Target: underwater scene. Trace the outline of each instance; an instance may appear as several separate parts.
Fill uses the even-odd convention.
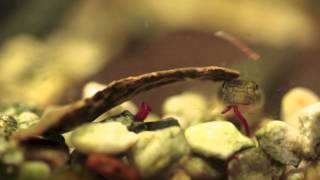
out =
[[[294,0],[270,1],[258,0],[137,0],[133,1],[104,0],[75,1],[69,0],[1,0],[0,8],[0,180],[320,180],[320,2],[313,0],[298,1]]]

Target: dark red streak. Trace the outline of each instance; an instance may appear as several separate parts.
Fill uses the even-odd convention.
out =
[[[228,112],[232,109],[232,106],[227,106],[226,109],[225,109],[220,113],[224,114]]]
[[[151,111],[152,110],[150,106],[144,102],[142,102],[140,106],[139,111],[135,114],[134,119],[136,121],[144,121],[145,119]]]
[[[247,121],[240,111],[239,110],[238,106],[236,105],[232,105],[228,106],[223,112],[222,110],[222,114],[226,113],[232,109],[233,109],[233,111],[235,115],[243,126],[244,126],[245,131],[246,135],[250,137],[251,134],[249,126]]]

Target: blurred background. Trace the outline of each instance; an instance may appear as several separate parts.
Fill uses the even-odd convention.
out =
[[[0,94],[2,102],[28,101],[41,105],[64,104],[81,98],[82,88],[87,82],[94,81],[106,84],[114,80],[133,75],[159,70],[189,66],[202,66],[213,65],[234,68],[240,71],[242,78],[258,81],[266,95],[265,113],[275,119],[279,118],[281,97],[292,87],[304,86],[320,94],[320,84],[318,78],[320,63],[320,20],[319,1],[315,0],[267,0],[200,0],[141,0],[129,1],[107,0],[102,1],[96,0],[47,0],[43,1],[35,0],[0,0]],[[160,113],[161,105],[166,97],[180,93],[186,90],[193,90],[204,94],[213,93],[214,89],[211,82],[188,82],[159,88],[142,94],[133,99],[137,103],[144,101],[150,104],[154,111]],[[220,29],[236,36],[260,54],[261,58],[257,61],[250,60],[234,46],[213,34]]]

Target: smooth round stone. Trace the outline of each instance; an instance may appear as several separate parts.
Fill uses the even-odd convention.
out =
[[[137,142],[138,136],[134,133],[127,130],[126,126],[119,122],[107,122],[105,123],[93,123],[81,126],[75,130],[71,135],[70,141],[78,151],[85,153],[97,153],[116,154],[121,153],[126,151],[133,145]]]
[[[257,139],[261,148],[274,159],[284,164],[296,166],[300,163],[303,150],[303,145],[305,138],[299,134],[298,130],[292,127],[286,123],[282,121],[271,121],[256,133]]]
[[[290,121],[290,117],[298,111],[306,107],[315,103],[319,102],[319,97],[312,91],[306,88],[300,87],[296,87],[287,92],[282,99],[281,106],[281,119],[291,124],[295,123],[299,123],[297,122],[288,122]]]
[[[242,134],[232,123],[225,121],[214,121],[212,122],[202,123],[188,128],[185,132],[186,139],[193,151],[199,153],[208,157],[213,157],[218,158],[224,160],[226,159],[236,152],[246,148],[253,147],[255,143],[250,139]]]
[[[161,130],[153,131],[144,131],[138,134],[139,138],[138,142],[131,148],[128,157],[129,162],[133,165],[144,178],[149,177],[156,175],[166,169],[170,167],[176,163],[185,155],[189,153],[189,146],[185,140],[184,135],[180,127],[175,126],[175,127],[166,128]]]

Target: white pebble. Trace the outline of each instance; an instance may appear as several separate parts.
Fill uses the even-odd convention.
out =
[[[199,94],[191,92],[185,92],[185,93],[167,98],[167,99],[164,103],[163,107],[163,111],[165,115],[173,115],[179,117],[180,117],[180,119],[179,123],[183,125],[182,127],[188,127],[199,123],[205,120],[205,117],[207,112],[207,108],[208,106],[205,97]],[[180,121],[185,121],[183,122]]]
[[[118,154],[126,151],[133,145],[138,141],[138,137],[134,132],[129,132],[125,126],[119,122],[108,122],[106,123],[93,123],[82,126],[78,128],[73,132],[72,132],[70,140],[74,147],[81,152],[86,153],[94,152],[95,153]]]
[[[281,103],[281,119],[285,121],[286,122],[290,121],[290,116],[291,116],[298,111],[307,106],[313,104],[317,102],[319,102],[319,97],[312,91],[306,88],[301,87],[297,87],[292,89],[284,95],[284,96]]]

